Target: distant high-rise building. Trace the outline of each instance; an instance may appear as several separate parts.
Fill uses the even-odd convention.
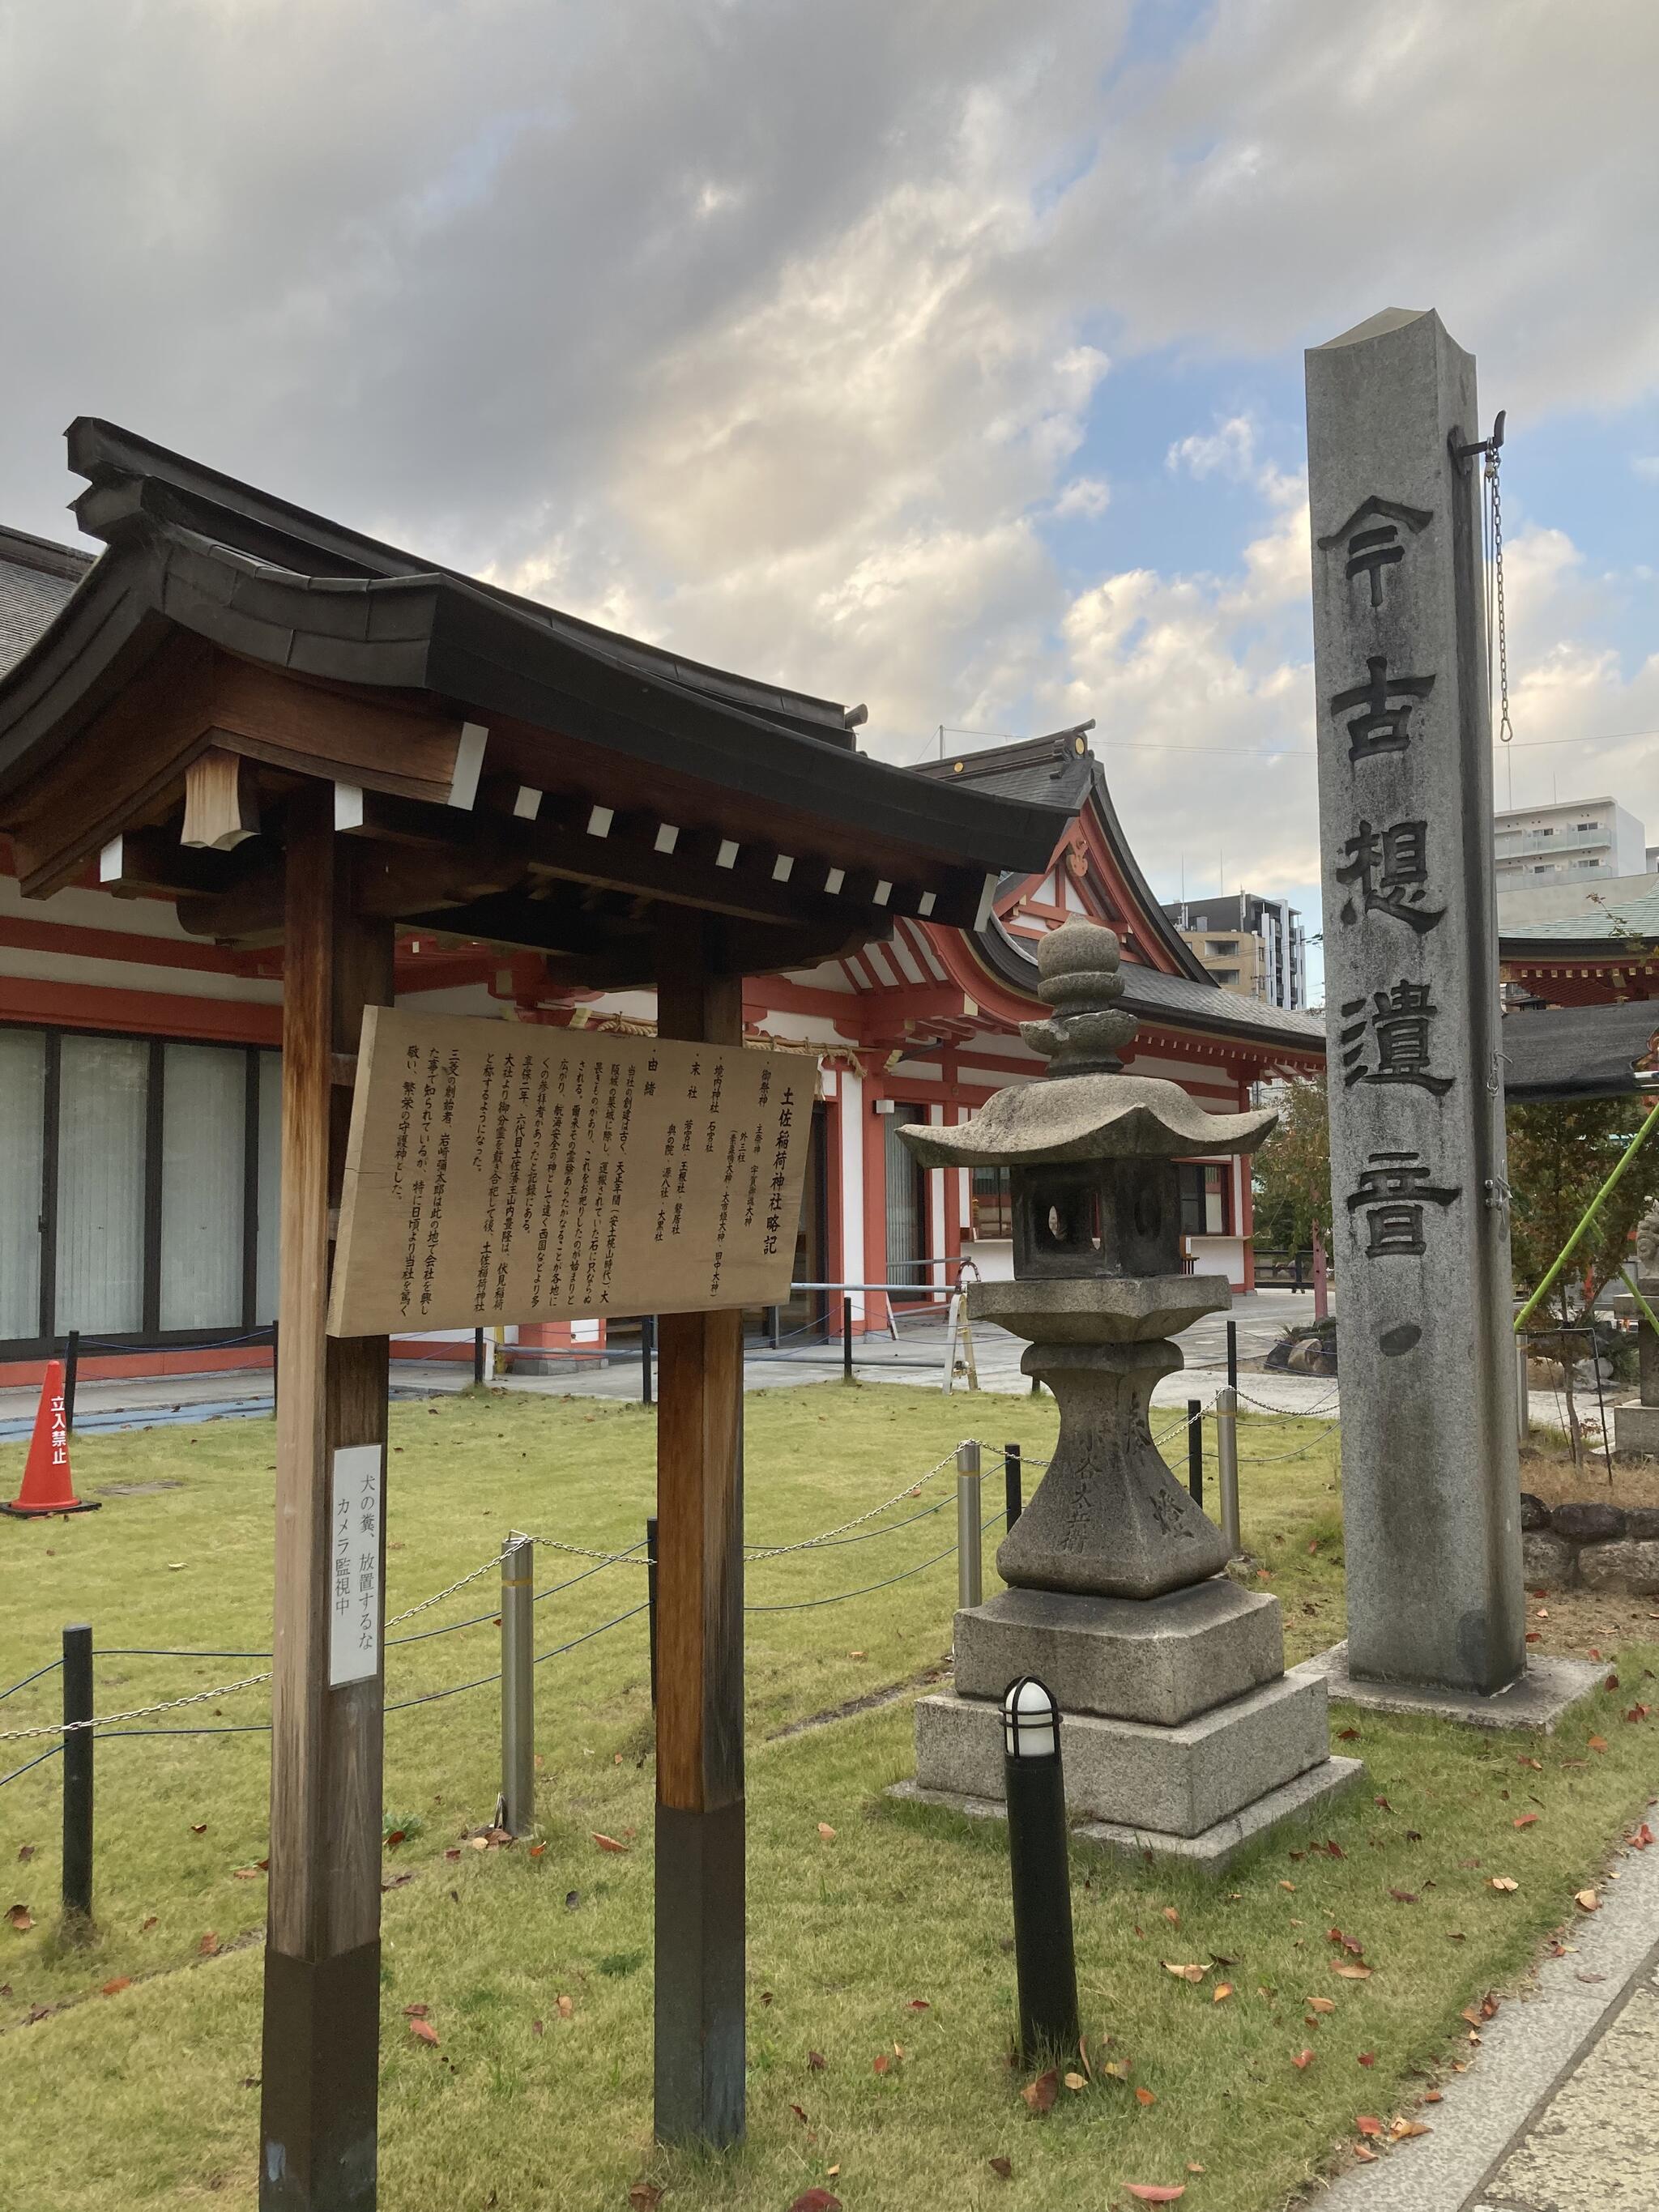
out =
[[[1217,896],[1164,903],[1163,908],[1217,983],[1239,995],[1288,1009],[1299,1009],[1306,1005],[1305,934],[1299,913],[1287,901],[1243,892],[1231,896]]]
[[[1636,876],[1650,868],[1644,824],[1608,796],[1498,811],[1494,817],[1495,872],[1499,892],[1588,879]]]

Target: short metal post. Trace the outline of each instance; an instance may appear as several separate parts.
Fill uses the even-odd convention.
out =
[[[647,1580],[649,1668],[651,1701],[654,1710],[658,1698],[658,1584],[659,1579],[658,1518],[647,1517],[646,1524],[646,1549]]]
[[[1008,1532],[1012,1532],[1023,1510],[1023,1472],[1022,1447],[1017,1443],[1010,1443],[1004,1447],[1006,1492],[1006,1526]]]
[[[1524,1444],[1529,1440],[1530,1432],[1529,1384],[1528,1378],[1528,1337],[1523,1331],[1515,1336],[1516,1366],[1517,1416],[1517,1441]]]
[[[770,1350],[777,1352],[781,1346],[781,1310],[778,1304],[775,1304],[765,1309],[767,1336]]]
[[[1189,1493],[1194,1502],[1202,1510],[1204,1486],[1204,1448],[1201,1400],[1187,1401],[1188,1480]]]
[[[514,1532],[501,1561],[501,1627],[502,1825],[515,1837],[528,1832],[534,1826],[534,1726],[533,1708],[534,1574],[532,1539]]]
[[[1010,1853],[1021,2059],[1025,2065],[1062,2057],[1076,2047],[1079,2035],[1065,1796],[1057,1703],[1044,1686],[1030,1676],[1012,1685],[1004,1700],[1005,1785]]]
[[[476,1328],[473,1335],[473,1383],[475,1387],[483,1386],[485,1376],[485,1354],[484,1351],[485,1332],[482,1328]]]
[[[655,1316],[648,1315],[641,1318],[641,1404],[647,1408],[653,1405],[653,1356],[655,1346]]]
[[[843,1292],[842,1324],[842,1359],[843,1380],[849,1382],[854,1379],[853,1315],[850,1297]]]
[[[963,1609],[979,1607],[982,1597],[981,1455],[978,1442],[970,1439],[959,1444],[957,1453],[957,1504],[958,1607]]]
[[[1237,1389],[1230,1383],[1218,1392],[1215,1404],[1220,1525],[1230,1558],[1237,1556],[1243,1549],[1239,1510],[1237,1425]]]
[[[94,1715],[93,1631],[88,1624],[66,1625],[62,1632],[63,1717],[64,1726],[62,1900],[64,1917],[87,1922],[92,1914],[94,1738],[89,1723]]]
[[[80,1331],[73,1328],[67,1334],[64,1348],[64,1424],[66,1433],[73,1433],[80,1346]]]

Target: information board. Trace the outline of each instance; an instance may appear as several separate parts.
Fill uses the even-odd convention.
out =
[[[356,1079],[328,1325],[332,1335],[382,1334],[596,1316],[690,1311],[788,1302],[814,1090],[812,1064],[802,1055],[374,1008],[366,1011]]]

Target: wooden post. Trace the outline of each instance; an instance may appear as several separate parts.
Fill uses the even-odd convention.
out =
[[[357,918],[351,894],[358,850],[334,835],[330,787],[308,785],[290,802],[287,846],[283,1018],[280,1313],[270,1874],[262,2076],[261,2212],[371,2212],[376,2197],[383,1658],[372,1676],[331,1689],[331,1465],[340,1446],[380,1445],[379,1589],[384,1590],[387,1339],[328,1339],[325,1328],[331,1256],[331,1210],[338,1201],[351,1092],[334,1083],[333,1054],[356,1054],[364,1006],[392,1001],[392,926]],[[376,1638],[383,1648],[383,1595]]]
[[[659,1547],[656,1867],[655,2130],[660,2140],[727,2145],[744,2129],[745,2001],[743,1705],[742,1322],[738,1310],[659,1316],[658,1516]],[[659,1035],[741,1048],[741,979],[712,975],[719,921],[677,912],[657,933]]]

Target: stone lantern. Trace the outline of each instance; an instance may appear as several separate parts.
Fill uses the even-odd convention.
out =
[[[1049,1386],[1060,1405],[1060,1432],[1047,1474],[995,1559],[1006,1591],[956,1617],[955,1689],[917,1704],[917,1781],[899,1792],[994,1811],[1002,1787],[998,1702],[1012,1679],[1035,1673],[1052,1687],[1067,1719],[1066,1802],[1096,1839],[1219,1866],[1246,1838],[1352,1778],[1358,1762],[1329,1759],[1324,1677],[1315,1668],[1285,1673],[1279,1601],[1229,1579],[1223,1534],[1170,1474],[1152,1438],[1148,1407],[1154,1385],[1184,1364],[1172,1335],[1231,1303],[1226,1278],[1182,1272],[1176,1160],[1195,1155],[1253,1152],[1275,1126],[1272,1111],[1210,1116],[1176,1082],[1125,1073],[1121,1055],[1139,1024],[1121,1006],[1119,943],[1111,930],[1074,918],[1045,936],[1036,956],[1050,1018],[1021,1025],[1024,1039],[1050,1061],[1042,1080],[1002,1090],[966,1125],[906,1128],[902,1137],[924,1166],[1007,1168],[1013,1206],[1013,1280],[972,1285],[969,1314],[1030,1340],[1021,1368]]]

